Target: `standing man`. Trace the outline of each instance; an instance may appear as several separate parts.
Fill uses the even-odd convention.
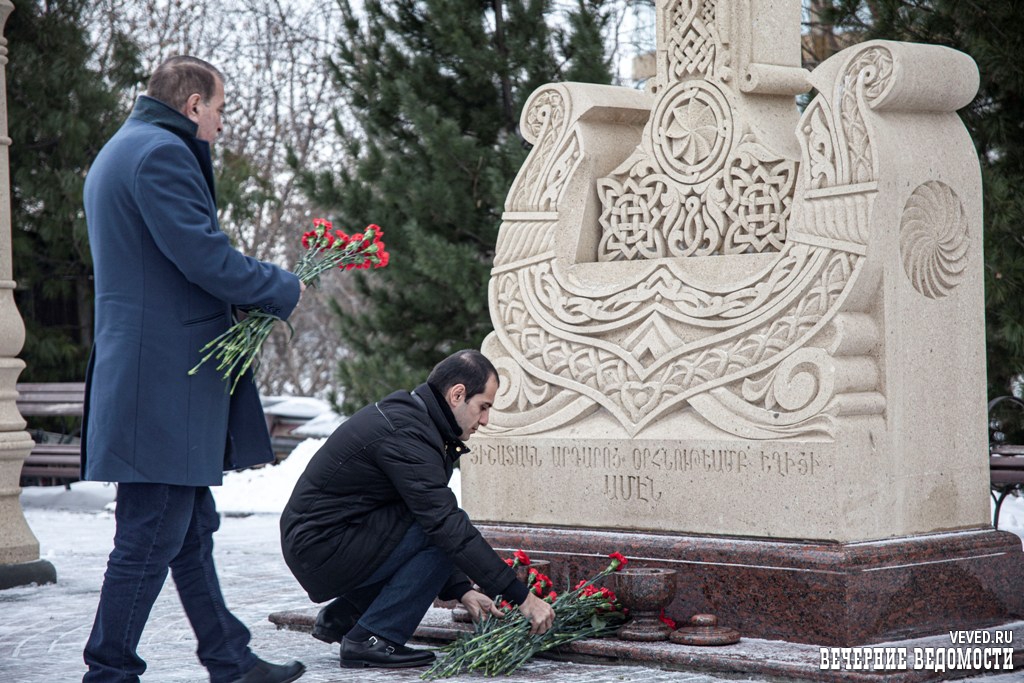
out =
[[[82,451],[84,479],[117,482],[115,547],[109,557],[93,629],[85,647],[86,683],[138,681],[147,666],[136,652],[144,626],[170,569],[185,611],[197,637],[197,654],[214,683],[284,683],[298,679],[304,672],[303,664],[273,665],[259,659],[249,649],[250,632],[225,606],[214,566],[212,536],[220,521],[209,486],[221,485],[223,471],[272,461],[273,455],[257,390],[250,375],[232,394],[211,365],[204,365],[194,377],[187,372],[200,361],[199,348],[232,325],[232,307],[263,310],[286,319],[298,302],[302,287],[295,275],[235,251],[218,225],[210,145],[222,131],[224,76],[213,66],[196,58],[181,56],[168,59],[153,72],[146,95],[139,97],[128,120],[99,153],[85,181],[84,202],[94,266],[96,298],[95,341],[88,368]]]
[[[491,599],[498,594],[518,605],[536,634],[549,630],[555,616],[550,605],[531,593],[488,544],[461,509],[448,485],[455,461],[468,450],[463,442],[486,422],[499,385],[496,370],[487,358],[475,350],[462,350],[441,361],[415,391],[399,391],[357,412],[337,429],[313,457],[297,484],[280,518],[285,561],[314,602],[334,601],[319,612],[312,635],[327,642],[341,642],[341,667],[409,667],[430,664],[435,654],[405,646],[435,597],[460,600],[475,619],[501,614]],[[470,578],[481,586],[486,595],[473,589]]]

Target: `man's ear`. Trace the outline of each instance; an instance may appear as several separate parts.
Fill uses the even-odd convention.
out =
[[[198,106],[202,99],[201,95],[198,93],[194,93],[187,98],[183,113],[186,117],[195,122],[198,122]]]
[[[450,387],[446,395],[446,399],[448,402],[450,407],[454,409],[456,407],[465,400],[466,392],[466,388],[464,384],[458,383]]]

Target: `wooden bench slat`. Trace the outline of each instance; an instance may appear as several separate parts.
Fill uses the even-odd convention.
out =
[[[72,465],[77,469],[80,465],[80,457],[76,454],[70,455],[48,454],[41,454],[37,455],[32,455],[30,460],[26,459],[27,464],[39,466],[55,466]]]
[[[43,467],[23,466],[21,474],[21,477],[28,477],[72,483],[80,480],[81,476],[80,468],[78,466],[72,467],[51,467],[47,466]]]
[[[76,443],[39,443],[34,446],[29,457],[37,455],[79,455],[80,451],[80,444]]]
[[[17,407],[22,416],[31,417],[60,417],[64,416],[77,417],[82,417],[84,414],[84,403],[41,404],[37,405],[18,402]]]
[[[993,470],[990,474],[993,487],[1014,487],[1024,485],[1024,470]]]
[[[18,404],[19,411],[23,417],[60,417],[64,416],[73,417],[82,417],[84,414],[84,405],[80,404],[62,404],[55,406],[24,407],[20,404]]]
[[[1014,456],[1024,455],[1024,445],[1012,444],[997,444],[990,447],[990,451],[993,455]]]
[[[31,404],[37,404],[61,402],[74,403],[82,403],[84,399],[84,393],[68,392],[61,392],[47,395],[35,394],[20,394],[16,399],[18,403]]]
[[[1024,401],[1014,396],[1000,396],[988,402],[989,446],[989,465],[990,489],[995,505],[992,522],[994,527],[998,530],[1001,507],[1008,496],[1024,491],[1024,444],[1014,443],[1004,443],[1008,433],[1016,433],[1023,423],[1024,413]]]
[[[27,403],[34,402],[50,402],[59,400],[73,402],[81,402],[84,397],[84,390],[80,391],[66,391],[42,393],[36,392],[27,392],[19,391],[18,401]]]
[[[81,382],[56,382],[52,383],[18,383],[15,387],[18,393],[16,404],[19,411],[24,417],[62,417],[81,418],[84,413],[85,384]],[[37,443],[23,463],[21,474],[22,481],[26,478],[65,483],[79,480],[81,475],[80,445],[76,443]]]
[[[1024,457],[1012,456],[990,456],[989,463],[991,469],[1024,469]]]
[[[17,408],[22,415],[28,417],[82,417],[84,413],[84,402],[85,384],[80,382],[59,382],[57,383],[18,383],[15,387],[19,395],[16,401]]]
[[[58,382],[30,383],[20,382],[16,384],[16,389],[20,392],[24,391],[31,392],[49,392],[72,391],[84,392],[85,382]]]

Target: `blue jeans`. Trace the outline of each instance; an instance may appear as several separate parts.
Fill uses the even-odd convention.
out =
[[[358,624],[372,633],[394,643],[404,645],[412,635],[426,612],[452,572],[453,566],[447,555],[439,548],[431,543],[420,525],[414,522],[390,556],[369,578],[357,587],[356,594],[359,589],[381,584],[380,591],[369,607],[359,619]]]
[[[117,486],[114,547],[109,557],[93,629],[85,648],[84,659],[89,668],[82,683],[136,682],[147,667],[136,650],[153,605],[170,570],[183,606],[197,639],[197,655],[210,674],[211,683],[234,681],[255,666],[257,659],[248,647],[250,636],[248,629],[229,612],[222,595],[213,560],[213,534],[219,527],[219,518],[210,488],[140,483],[122,483]]]

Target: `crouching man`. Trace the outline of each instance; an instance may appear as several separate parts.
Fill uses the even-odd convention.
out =
[[[314,456],[298,481],[281,518],[283,556],[294,575],[314,602],[332,601],[319,612],[312,635],[326,642],[341,642],[341,667],[410,667],[431,664],[434,653],[404,646],[435,598],[459,599],[474,619],[501,614],[491,599],[499,594],[519,607],[535,634],[549,630],[555,616],[550,605],[531,593],[480,535],[448,487],[454,463],[468,450],[464,443],[487,419],[498,388],[497,372],[489,360],[476,350],[462,350],[439,362],[423,384],[411,392],[398,391],[360,410],[337,429]]]

